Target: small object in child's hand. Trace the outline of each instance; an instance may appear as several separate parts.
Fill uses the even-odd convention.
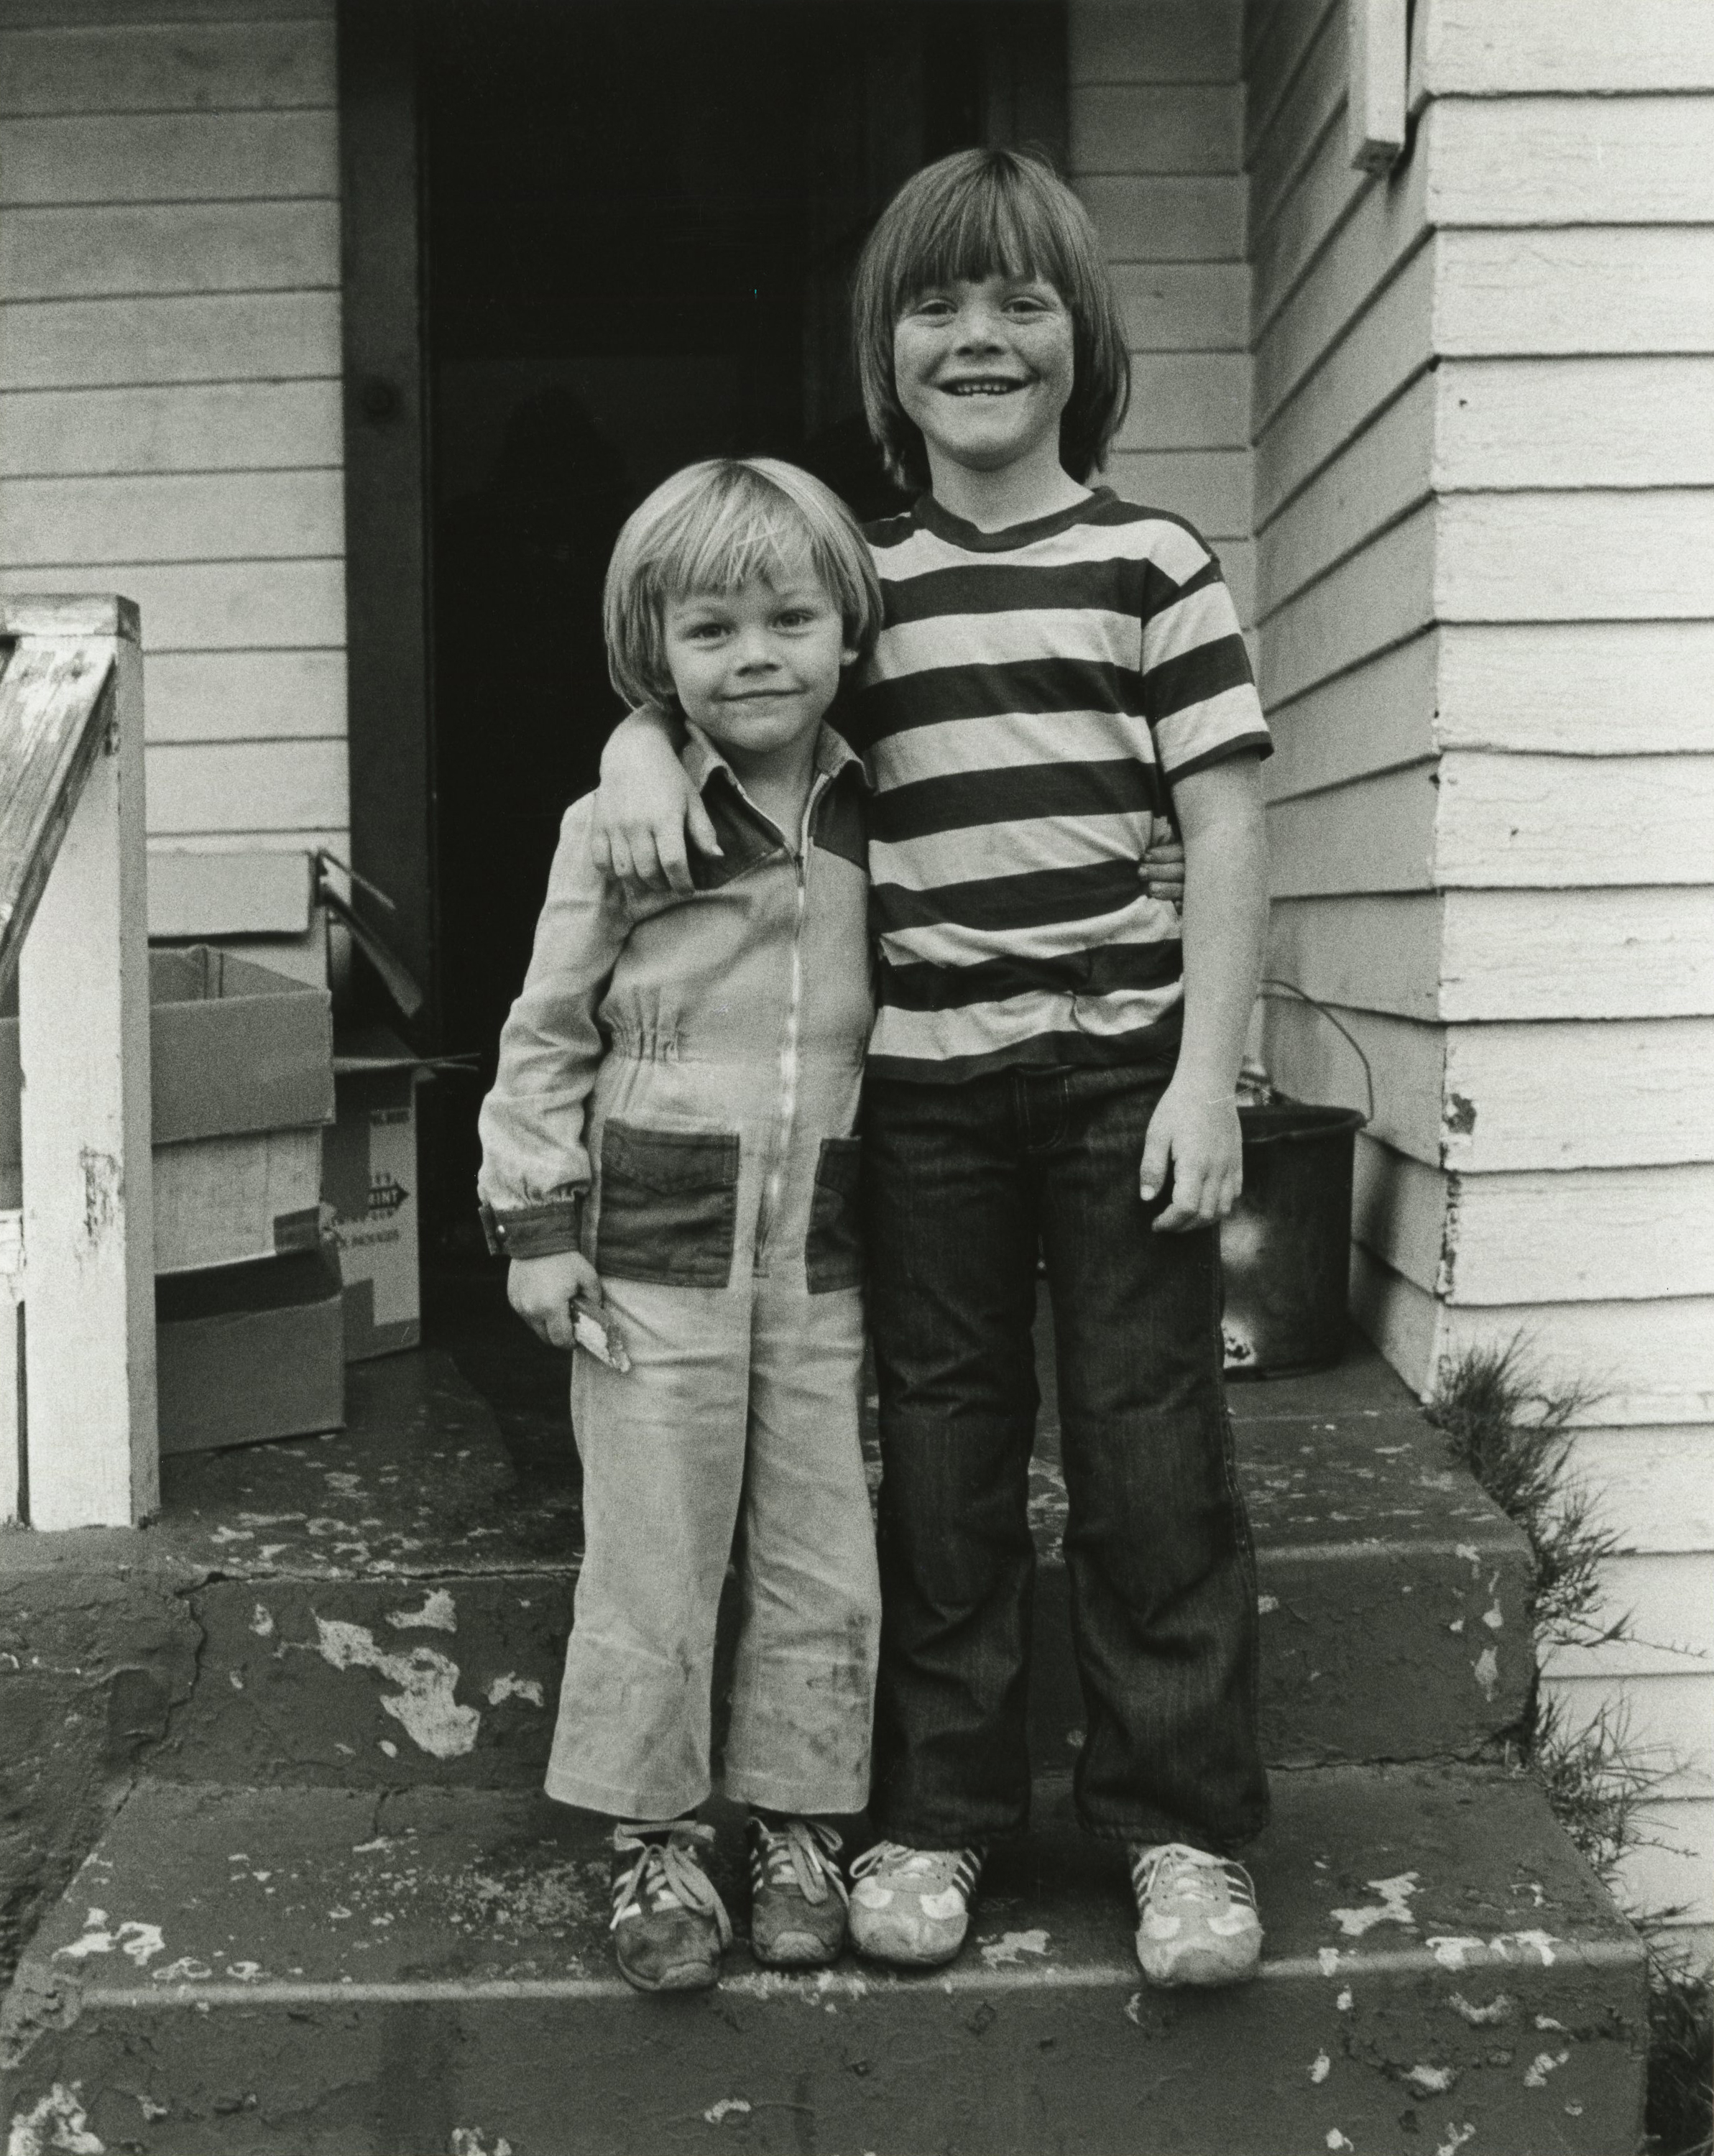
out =
[[[572,1320],[574,1342],[599,1362],[619,1373],[629,1373],[633,1364],[621,1333],[598,1307],[581,1295],[572,1299],[569,1307]]]

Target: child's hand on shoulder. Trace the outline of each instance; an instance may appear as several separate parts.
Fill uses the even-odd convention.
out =
[[[1230,1214],[1242,1189],[1242,1137],[1234,1093],[1214,1095],[1193,1083],[1174,1078],[1157,1105],[1147,1130],[1140,1170],[1140,1194],[1145,1204],[1152,1203],[1170,1182],[1170,1199],[1152,1224],[1154,1232],[1185,1232],[1214,1225]]]
[[[603,1301],[602,1286],[594,1266],[577,1251],[568,1251],[536,1258],[512,1260],[509,1270],[506,1292],[511,1306],[545,1343],[568,1351],[575,1345],[570,1303],[580,1295],[598,1307]]]
[[[634,903],[672,893],[688,896],[694,889],[686,841],[705,856],[720,856],[721,849],[706,808],[681,766],[667,717],[656,710],[635,711],[615,729],[603,753],[599,787],[594,802],[591,853],[597,868],[613,876]]]

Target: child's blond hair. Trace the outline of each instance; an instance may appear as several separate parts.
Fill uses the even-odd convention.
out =
[[[691,594],[730,592],[758,577],[772,582],[809,570],[839,608],[846,647],[866,656],[881,625],[880,588],[870,551],[852,513],[820,480],[790,464],[769,457],[711,459],[686,467],[661,484],[628,519],[615,544],[603,589],[603,622],[612,681],[631,704],[665,704],[675,692],[665,653],[665,615],[670,602]]]
[[[1129,404],[1130,364],[1122,318],[1094,228],[1082,204],[1044,160],[1008,148],[961,151],[930,165],[905,183],[884,210],[865,245],[856,271],[853,301],[855,355],[868,425],[892,478],[911,491],[928,486],[929,473],[921,434],[899,403],[894,371],[894,336],[901,316],[924,290],[994,275],[1039,278],[1054,286],[1070,314],[1074,336],[1074,388],[1060,422],[1060,455],[1065,470],[1080,484],[1101,465]]]

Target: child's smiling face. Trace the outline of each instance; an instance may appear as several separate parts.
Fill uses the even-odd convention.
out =
[[[839,607],[819,580],[805,569],[771,579],[757,577],[730,592],[690,593],[668,602],[664,621],[665,654],[685,714],[729,755],[740,775],[810,741],[837,691],[843,668],[853,662]]]
[[[895,326],[894,374],[900,406],[921,432],[929,451],[972,470],[995,471],[1050,449],[1057,460],[1060,422],[1074,386],[1074,336],[1071,316],[1054,286],[1039,279],[997,275],[927,288],[910,303]]]

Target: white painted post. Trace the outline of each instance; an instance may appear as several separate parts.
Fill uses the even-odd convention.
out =
[[[1402,153],[1406,135],[1408,42],[1406,0],[1347,0],[1347,49],[1348,68],[1347,143],[1352,167],[1371,172],[1385,173]]]
[[[25,1358],[29,1524],[38,1529],[138,1523],[158,1502],[141,653],[121,608],[109,743],[87,779],[23,946],[19,969],[23,1234],[28,1266]]]
[[[22,1388],[23,1374],[20,1354],[20,1317],[23,1291],[22,1212],[0,1211],[0,1526],[15,1525],[21,1518],[23,1455]]]

